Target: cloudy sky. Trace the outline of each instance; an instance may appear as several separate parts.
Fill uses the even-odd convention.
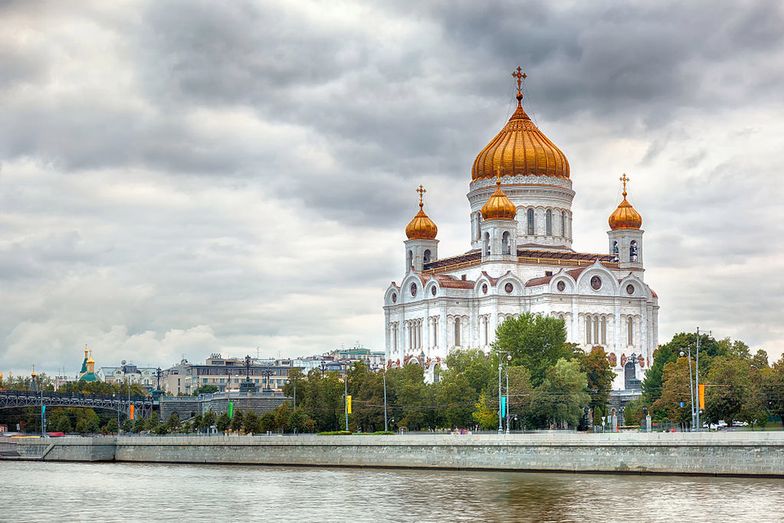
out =
[[[416,210],[416,185],[427,186],[427,210],[439,226],[442,256],[468,249],[468,185],[473,158],[501,127],[514,108],[512,70],[520,63],[527,72],[525,107],[540,127],[569,157],[576,196],[574,206],[575,250],[605,252],[607,217],[620,199],[619,175],[630,174],[630,199],[644,217],[647,280],[660,295],[660,340],[699,326],[721,337],[736,337],[777,357],[784,351],[784,264],[781,160],[784,149],[784,11],[779,2],[587,2],[116,1],[0,0],[0,370],[39,368],[76,373],[84,343],[93,348],[99,366],[126,360],[163,367],[185,357],[196,361],[217,350],[225,354],[304,355],[356,343],[383,348],[382,292],[403,268],[402,230]]]

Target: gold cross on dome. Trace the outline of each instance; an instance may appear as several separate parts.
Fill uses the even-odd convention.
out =
[[[522,98],[522,94],[521,85],[523,79],[527,78],[526,74],[522,72],[521,66],[518,66],[516,70],[512,74],[513,77],[516,78],[517,86],[517,94],[518,98]]]
[[[420,208],[423,207],[423,196],[425,192],[427,192],[425,188],[420,184],[420,185],[416,190],[419,194],[419,204]]]
[[[630,177],[629,179],[625,173],[624,173],[622,177],[618,179],[623,182],[623,196],[626,197],[627,193],[626,188],[627,182],[630,181]]]

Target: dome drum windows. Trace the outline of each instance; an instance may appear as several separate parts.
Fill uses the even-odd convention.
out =
[[[533,208],[529,208],[526,213],[526,234],[532,237],[535,233],[535,213]]]
[[[545,216],[545,232],[546,236],[553,236],[553,217],[552,210],[547,209]]]

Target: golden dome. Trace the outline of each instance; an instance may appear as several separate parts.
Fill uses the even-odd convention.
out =
[[[527,175],[549,176],[569,179],[570,169],[567,158],[560,149],[543,134],[531,120],[522,107],[523,94],[521,88],[521,80],[526,77],[519,66],[513,75],[517,80],[517,108],[505,126],[476,157],[472,167],[472,180],[493,177],[499,168],[502,176]]]
[[[517,210],[515,205],[506,195],[501,188],[500,169],[497,174],[496,187],[495,191],[481,209],[482,219],[489,220],[514,220]]]
[[[624,174],[620,179],[623,183],[623,199],[614,212],[609,217],[608,222],[611,230],[626,229],[640,229],[642,225],[642,217],[626,199],[627,193],[626,188],[626,184],[630,179]]]
[[[423,239],[432,240],[436,238],[437,232],[437,226],[427,215],[423,210],[423,195],[426,191],[421,184],[417,189],[419,196],[419,211],[409,223],[406,228],[406,235],[409,240]]]

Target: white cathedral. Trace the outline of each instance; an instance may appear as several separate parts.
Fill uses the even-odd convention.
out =
[[[555,316],[565,321],[568,342],[577,343],[586,351],[602,345],[616,374],[613,389],[638,389],[658,342],[658,301],[656,293],[644,282],[644,259],[642,218],[627,200],[626,179],[623,175],[623,199],[609,218],[608,254],[579,253],[572,250],[572,202],[574,195],[569,164],[563,152],[540,131],[523,109],[521,81],[525,76],[518,67],[514,75],[517,79],[517,108],[505,126],[475,158],[469,190],[471,250],[455,256],[439,258],[436,225],[423,210],[423,186],[419,186],[419,211],[406,227],[405,274],[399,285],[393,281],[384,294],[387,366],[397,366],[412,363],[424,366],[429,379],[451,351],[474,347],[489,351],[498,325],[506,318],[524,312]]]

